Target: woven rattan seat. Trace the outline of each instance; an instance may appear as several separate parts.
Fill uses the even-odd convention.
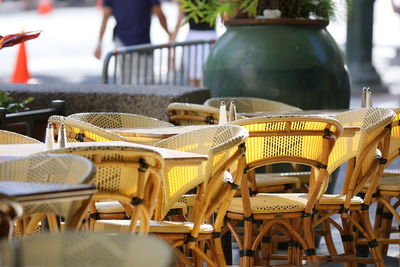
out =
[[[0,130],[0,144],[31,144],[42,143],[42,142],[30,137],[16,133],[4,130]]]
[[[56,136],[61,123],[65,125],[67,136],[67,142],[87,142],[100,141],[104,142],[107,141],[128,141],[128,139],[124,137],[114,133],[108,130],[94,125],[89,123],[72,118],[61,116],[52,115],[48,120],[49,122],[53,124],[54,130]]]
[[[120,234],[113,234],[82,232],[78,233],[64,232],[66,233],[48,234],[43,234],[9,242],[0,242],[0,255],[2,266],[21,266],[42,267],[46,266],[61,267],[140,267],[146,266],[157,267],[171,267],[176,266],[176,261],[171,248],[166,243],[159,239],[134,235]],[[15,261],[15,253],[18,253],[18,262]]]
[[[168,106],[166,111],[169,118],[169,121],[175,125],[199,125],[218,124],[219,116],[219,105],[218,108],[203,105],[187,103],[170,103]],[[243,118],[243,117],[238,115],[238,118]]]
[[[116,201],[97,201],[99,202],[95,202],[95,208],[97,212],[101,214],[104,213],[125,213],[126,209],[125,208],[120,202]]]
[[[193,222],[179,222],[165,221],[161,222],[155,221],[151,221],[149,231],[154,234],[161,233],[189,233],[193,230],[194,224]],[[111,232],[128,232],[129,222],[128,220],[117,220],[115,223],[115,220],[98,220],[95,227],[94,231]],[[212,225],[208,224],[202,224],[200,227],[200,234],[205,234],[212,233],[213,229]]]
[[[164,127],[173,126],[173,124],[153,118],[145,116],[134,114],[125,113],[107,112],[91,112],[89,113],[77,113],[69,115],[68,118],[71,118],[91,124],[101,128],[109,129],[120,128],[136,128],[159,127]]]
[[[298,212],[303,211],[309,198],[309,194],[298,193],[272,194],[264,193],[260,193],[254,197],[250,199],[251,207],[253,213],[279,213]],[[320,204],[337,205],[344,204],[345,196],[341,195],[334,195],[328,194],[322,196],[319,201]],[[243,213],[243,206],[240,198],[234,198],[228,210],[232,212]],[[362,204],[363,200],[358,197],[353,197],[352,204]]]
[[[393,176],[391,177],[385,177],[382,179],[380,181],[378,185],[378,190],[387,191],[393,191],[400,192],[400,177],[398,176]]]
[[[221,101],[225,101],[228,106],[231,101],[235,102],[237,112],[242,113],[267,112],[271,112],[282,113],[294,111],[301,111],[301,109],[297,107],[289,105],[284,103],[266,99],[261,98],[241,97],[214,97],[216,98],[211,98],[205,101],[204,105],[216,108],[219,108]]]
[[[79,156],[69,155],[53,155],[39,154],[22,158],[14,159],[0,163],[0,176],[2,181],[30,182],[39,183],[66,184],[87,184],[93,182],[94,171],[95,171],[93,164],[88,160]],[[68,221],[73,219],[71,216],[75,214],[79,207],[76,202],[68,201],[63,202],[54,202],[38,204],[28,204],[23,206],[24,212],[24,216],[32,215],[36,216],[22,229],[18,229],[19,232],[28,234],[35,231],[37,225],[46,215],[50,214],[63,216]],[[56,231],[56,225],[50,229]],[[75,225],[73,227],[77,227],[80,225]]]
[[[279,174],[268,173],[266,174],[256,174],[255,180],[258,188],[269,187],[277,185],[283,185],[285,184],[290,185],[294,185],[290,187],[294,189],[299,189],[300,187],[301,181],[299,178],[295,177],[279,175]]]

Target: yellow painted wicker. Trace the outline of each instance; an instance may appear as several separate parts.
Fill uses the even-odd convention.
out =
[[[84,158],[72,155],[34,155],[22,158],[7,161],[0,163],[0,176],[2,181],[34,182],[39,183],[66,184],[78,184],[82,183],[87,184],[92,182],[95,170],[93,164],[88,160]],[[37,219],[32,219],[28,226],[22,231],[27,234],[35,230],[37,223],[47,214],[51,214],[63,216],[67,220],[72,220],[71,216],[80,206],[78,201],[67,201],[63,202],[36,204],[28,204],[23,206],[24,212],[24,216],[31,215],[35,215]]]
[[[174,171],[168,172],[168,175],[179,175],[184,182],[185,176],[191,180],[178,184],[170,184],[167,180],[163,185],[164,199],[165,203],[161,213],[165,215],[168,211],[178,200],[184,194],[203,182],[208,183],[204,178],[211,177],[212,171],[217,169],[222,164],[223,164],[232,151],[227,152],[222,149],[225,147],[232,147],[232,150],[235,150],[233,145],[247,137],[247,131],[241,127],[235,126],[218,125],[210,127],[192,131],[174,136],[158,142],[154,146],[182,151],[208,155],[208,160],[201,174],[194,179],[191,178],[185,174]],[[169,180],[167,176],[165,178]]]
[[[236,106],[236,111],[239,113],[247,113],[262,112],[281,113],[297,111],[301,111],[301,109],[297,107],[289,105],[284,103],[266,99],[261,98],[241,97],[214,97],[216,98],[211,98],[205,101],[204,105],[216,108],[219,108],[221,101],[225,101],[226,105],[234,101]]]
[[[168,175],[185,175],[177,171],[172,174],[168,172],[163,183],[163,191],[164,201],[160,211],[164,215],[174,204],[182,194],[195,186],[199,185],[195,202],[190,222],[158,222],[150,225],[150,232],[168,240],[173,247],[180,247],[185,244],[195,253],[200,261],[205,260],[210,266],[222,266],[218,263],[223,252],[219,242],[218,248],[212,251],[214,259],[206,255],[197,240],[207,240],[211,242],[211,232],[216,231],[221,231],[221,227],[225,213],[231,199],[235,193],[243,173],[244,157],[244,142],[249,133],[241,126],[214,126],[181,134],[156,143],[160,147],[190,152],[208,154],[207,165],[200,178],[189,179],[190,187],[186,183],[176,184],[170,184]],[[224,181],[224,174],[226,170],[236,171],[232,180]],[[193,264],[184,254],[176,250],[179,259],[186,264]],[[214,227],[204,224],[216,211],[217,213]],[[112,230],[125,230],[126,222],[120,221],[118,227]],[[111,223],[103,220],[102,229],[110,229]],[[184,182],[185,177],[181,176]]]
[[[249,137],[246,141],[246,166],[247,178],[251,179],[251,185],[256,184],[252,170],[259,167],[279,163],[295,163],[311,166],[311,173],[309,195],[305,198],[298,195],[285,193],[279,194],[270,193],[260,194],[254,197],[250,197],[247,179],[242,179],[241,192],[241,198],[234,198],[226,216],[233,222],[244,219],[244,238],[240,239],[232,224],[228,227],[232,231],[242,251],[241,266],[248,266],[254,264],[254,256],[264,235],[272,236],[274,227],[280,227],[285,229],[284,233],[288,232],[288,238],[300,243],[304,250],[311,252],[314,248],[314,242],[312,234],[311,220],[314,208],[325,191],[328,183],[328,159],[336,140],[342,132],[342,126],[337,120],[324,116],[292,115],[257,117],[235,121],[231,124],[241,125],[249,131]],[[288,262],[292,264],[299,264],[302,258],[300,251],[294,256],[291,250],[288,256]],[[263,226],[260,231],[253,234],[253,220],[263,220]],[[264,260],[260,265],[268,265],[270,255],[266,252]],[[308,253],[309,259],[313,261],[317,260],[315,255]],[[310,214],[303,218],[302,214]],[[255,240],[252,235],[256,235]],[[296,218],[301,220],[292,220]]]
[[[329,252],[329,259],[336,261],[348,261],[350,257],[357,262],[372,262],[379,266],[383,266],[383,260],[380,252],[374,244],[376,237],[372,229],[368,210],[373,194],[382,175],[383,169],[388,155],[390,135],[390,126],[395,115],[393,111],[389,109],[379,108],[363,109],[353,110],[339,114],[336,118],[341,122],[343,126],[357,126],[361,129],[352,137],[344,137],[338,139],[329,159],[328,170],[330,173],[346,161],[348,167],[344,183],[341,194],[341,199],[344,198],[344,203],[340,204],[326,203],[320,202],[318,209],[320,213],[320,217],[314,226],[322,223]],[[345,255],[338,255],[331,236],[330,235],[330,229],[332,222],[330,216],[337,213],[341,215],[342,219],[342,225],[333,224],[340,231],[342,235],[348,237],[343,240],[343,244]],[[361,240],[353,229],[356,229],[364,234],[364,241],[370,244],[372,259],[360,258],[355,258],[355,244]],[[364,191],[362,202],[356,201],[357,195]],[[364,190],[366,183],[370,183],[368,189]]]
[[[53,124],[54,130],[55,135],[57,135],[60,125],[62,122],[65,126],[67,134],[67,142],[77,142],[110,141],[128,141],[128,139],[124,137],[114,133],[106,129],[98,127],[92,124],[71,118],[57,115],[52,115],[48,121]]]
[[[16,133],[4,130],[0,130],[0,144],[28,144],[43,143],[33,138]]]
[[[107,129],[124,128],[136,128],[159,127],[166,127],[173,126],[173,124],[153,118],[145,116],[134,114],[125,113],[107,112],[91,112],[89,113],[77,113],[69,115],[68,118],[71,118],[92,124],[98,127]]]
[[[50,153],[68,153],[85,157],[95,162],[96,168],[95,180],[98,191],[100,192],[94,195],[94,200],[115,200],[120,202],[125,208],[128,214],[132,214],[130,222],[130,232],[136,231],[136,224],[139,218],[142,223],[139,230],[145,234],[148,230],[148,223],[154,212],[157,197],[160,189],[163,173],[164,161],[160,154],[156,151],[138,146],[131,145],[129,146],[102,146],[78,147],[53,150]],[[91,213],[95,214],[100,212],[94,209]],[[98,220],[94,220],[94,224],[98,224]],[[96,216],[91,217],[96,218]]]
[[[393,110],[396,114],[395,120],[393,120],[391,132],[389,152],[388,153],[388,160],[383,174],[383,178],[379,181],[373,201],[377,201],[377,207],[375,217],[374,228],[378,238],[385,243],[381,246],[382,255],[386,255],[388,251],[388,244],[392,244],[399,245],[400,240],[391,234],[397,232],[397,229],[393,231],[392,222],[395,219],[398,225],[400,222],[400,214],[398,211],[398,207],[400,203],[400,170],[392,169],[386,169],[390,168],[390,164],[398,159],[400,146],[400,107]],[[370,183],[364,184],[364,192],[370,187]]]
[[[74,233],[66,232],[55,234],[43,234],[9,242],[0,242],[0,255],[2,266],[24,266],[41,267],[45,266],[60,267],[141,267],[149,266],[156,267],[172,267],[176,266],[176,260],[171,248],[166,243],[159,239],[152,237],[143,237],[134,235],[94,233],[86,232]],[[18,257],[15,257],[15,253],[18,253]]]

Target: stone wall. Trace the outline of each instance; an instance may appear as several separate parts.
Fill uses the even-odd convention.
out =
[[[170,102],[183,102],[196,103],[200,104],[210,97],[210,90],[202,88],[175,86],[141,86],[92,84],[84,85],[58,84],[41,84],[37,85],[15,84],[0,84],[0,89],[9,93],[17,102],[31,96],[35,98],[33,102],[28,105],[32,109],[39,109],[49,107],[51,100],[60,99],[66,101],[66,115],[81,112],[121,112],[139,114],[164,120],[168,119],[164,111]]]

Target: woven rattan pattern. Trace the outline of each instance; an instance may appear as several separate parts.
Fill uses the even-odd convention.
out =
[[[135,114],[124,113],[104,112],[93,112],[91,113],[77,113],[69,115],[68,118],[71,118],[92,124],[98,127],[107,129],[118,128],[134,128],[159,127],[163,127],[174,126],[167,122],[163,121],[153,118]]]
[[[37,143],[39,144],[43,142],[41,142],[33,138],[16,133],[4,130],[0,130],[0,144],[33,144]]]
[[[134,209],[131,203],[135,197],[145,200],[146,211],[150,217],[146,219],[149,220],[154,211],[156,197],[160,188],[163,166],[164,168],[164,161],[160,154],[153,150],[131,145],[129,146],[102,146],[82,147],[68,148],[56,150],[52,150],[51,153],[70,153],[88,158],[96,163],[96,172],[95,176],[96,186],[99,191],[94,197],[95,200],[106,199],[117,200]],[[148,169],[140,171],[144,165],[148,166]],[[148,195],[145,195],[145,190],[148,186]],[[151,182],[148,177],[152,177]]]
[[[64,124],[67,132],[67,142],[79,142],[78,139],[81,141],[128,141],[128,139],[105,129],[96,126],[92,124],[88,123],[68,117],[52,115],[48,121],[54,125],[55,131],[55,135],[62,122]]]
[[[199,184],[208,182],[208,180],[219,167],[222,166],[235,150],[237,145],[241,143],[248,135],[247,131],[242,127],[223,125],[216,125],[204,129],[196,130],[174,136],[156,143],[155,146],[183,151],[208,155],[208,160],[204,169],[197,173],[201,175],[194,179],[189,176],[191,174],[181,174],[177,168],[175,172],[170,171],[167,175],[178,175],[181,179],[173,179],[176,180],[180,180],[180,184],[170,184],[167,180],[163,185],[163,189],[165,197],[165,202],[161,213],[165,214],[178,200],[185,193]]]
[[[150,221],[150,232],[155,233],[189,233],[193,230],[194,224],[193,222],[184,222],[162,221],[163,222],[155,221]],[[113,232],[111,233],[120,232],[128,232],[129,220],[99,220],[96,224],[95,231],[106,232]],[[206,224],[202,224],[200,227],[200,233],[212,233],[213,229],[212,225]]]
[[[49,234],[45,234],[29,237],[22,240],[16,240],[11,243],[4,241],[0,243],[0,255],[4,266],[13,266],[13,257],[15,250],[19,248],[21,254],[18,259],[22,266],[41,266],[74,267],[92,266],[93,267],[108,267],[112,266],[125,267],[141,267],[145,266],[164,267],[171,267],[176,265],[173,253],[167,244],[156,238],[135,236],[136,235],[93,233],[85,232],[75,233],[65,232],[67,233]],[[157,255],[155,258],[150,255],[156,251]]]
[[[8,161],[0,163],[0,176],[3,181],[11,181],[60,184],[75,184],[84,183],[86,184],[92,182],[94,173],[94,167],[91,162],[84,158],[71,155],[35,155],[27,157]],[[69,202],[60,202],[56,203],[50,203],[30,205],[24,205],[24,215],[27,215],[41,213],[49,213],[67,217],[70,213],[73,203]]]
[[[301,109],[297,107],[293,106],[280,102],[260,98],[240,97],[217,97],[215,98],[211,98],[205,101],[204,105],[216,108],[219,108],[221,101],[225,101],[225,102],[228,107],[232,100],[235,102],[236,107],[236,111],[242,113],[267,112],[286,112],[301,111]]]
[[[340,165],[352,158],[359,158],[365,147],[379,134],[383,127],[391,123],[395,115],[393,111],[389,109],[379,108],[371,108],[367,109],[363,109],[353,110],[342,113],[335,117],[337,119],[341,122],[343,126],[358,126],[362,129],[357,132],[355,136],[351,138],[341,138],[337,141],[329,159],[328,168],[329,173],[333,172]],[[375,158],[376,152],[372,150],[365,159],[362,164],[361,173],[360,177],[370,169],[371,163]]]

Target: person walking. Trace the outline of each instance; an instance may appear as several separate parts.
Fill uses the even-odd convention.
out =
[[[204,63],[208,56],[210,47],[201,52],[196,50],[198,46],[192,46],[189,54],[191,59],[184,57],[184,62],[185,70],[188,74],[189,80],[189,85],[198,87],[202,86],[203,67]],[[189,31],[186,37],[186,41],[197,41],[204,40],[217,39],[218,37],[214,28],[210,26],[208,22],[200,22],[196,23],[192,18],[188,20],[189,27]],[[177,22],[174,30],[171,35],[171,42],[175,42],[176,38],[184,20],[186,15],[181,8],[181,4],[178,0],[178,8],[179,10]]]
[[[102,42],[109,18],[114,15],[116,23],[113,33],[113,39],[117,46],[126,46],[150,43],[150,33],[151,15],[155,14],[158,18],[162,27],[171,39],[171,34],[168,30],[167,23],[165,16],[161,9],[159,0],[103,0],[103,16],[99,34],[99,38],[97,46],[93,55],[100,60],[102,53]]]

